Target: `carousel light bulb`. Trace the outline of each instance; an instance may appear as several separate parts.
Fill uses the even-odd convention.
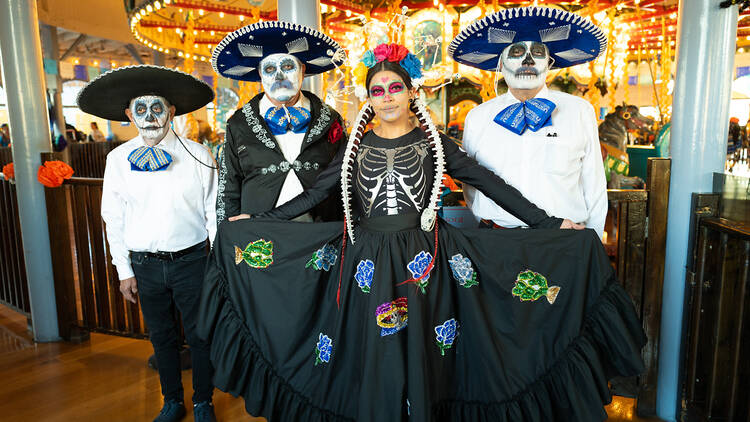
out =
[[[672,19],[676,19],[677,17],[677,13],[672,13],[671,15],[670,13],[670,18]]]
[[[674,31],[674,29],[675,29],[673,25],[670,25],[668,28],[668,30],[671,31],[669,32]]]
[[[196,49],[199,47],[197,43],[195,43],[194,46],[195,50]]]
[[[673,40],[670,41],[670,46],[674,46],[675,45],[675,41]]]
[[[198,14],[201,16],[205,15],[203,14],[205,13],[203,9],[199,9]]]
[[[438,0],[433,0],[433,4],[436,8],[438,4]]]
[[[158,26],[157,31],[161,33],[163,30],[163,28],[162,27],[159,27]]]
[[[77,65],[78,64],[80,63],[79,59],[75,59],[74,58],[73,63]]]
[[[169,49],[165,49],[164,53],[165,52],[167,54],[171,53],[170,52],[170,50]]]
[[[179,58],[180,57],[184,56],[183,55],[183,54],[180,50],[178,53]]]
[[[183,13],[183,9],[181,8],[178,9],[179,13]]]
[[[653,55],[654,54],[654,50],[652,49],[651,49],[648,51],[650,52],[648,53]]]
[[[745,52],[744,48],[739,48],[738,51],[738,53],[743,53]]]
[[[441,3],[439,3],[438,8],[440,12],[441,10],[441,13],[444,9],[444,5]]]
[[[211,30],[210,33],[210,35],[213,35],[211,36],[215,35],[215,31],[213,30]]]
[[[112,61],[111,64],[112,67],[116,67],[117,66],[116,62]]]
[[[181,28],[177,27],[179,28],[175,28],[175,32],[178,34],[182,33],[181,32]]]
[[[151,5],[150,4],[146,6],[146,9],[148,13],[154,12],[153,11],[153,9]]]
[[[219,16],[220,18],[224,18],[224,12],[219,12]]]
[[[746,40],[749,40],[750,42],[750,36],[746,36]]]
[[[651,21],[652,23],[656,21],[656,18],[655,17],[651,17]]]
[[[240,22],[243,22],[245,18],[244,15],[239,15],[238,18]]]
[[[98,66],[99,64],[99,62],[98,61],[94,61],[93,64],[94,66]]]
[[[327,13],[327,5],[321,3],[321,13]]]
[[[350,12],[352,11],[347,9],[345,12],[346,17],[351,17],[352,12]]]
[[[154,4],[154,8],[155,10],[159,10],[161,7],[161,3],[158,1],[157,0]]]
[[[205,56],[201,56],[201,61],[205,61],[204,62],[206,61],[206,57]]]
[[[146,15],[146,11],[145,9],[141,9],[140,12],[141,15],[144,16]]]
[[[333,14],[334,13],[338,10],[337,9],[335,5],[333,5],[331,10],[332,10]]]
[[[165,5],[167,5],[171,3],[171,0],[163,0]]]

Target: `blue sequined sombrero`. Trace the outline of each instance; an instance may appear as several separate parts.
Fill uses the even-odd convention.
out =
[[[303,25],[281,21],[263,21],[243,27],[227,35],[216,47],[213,52],[211,62],[215,72],[225,77],[240,80],[257,82],[261,80],[258,70],[259,65],[262,59],[272,54],[283,53],[292,55],[299,59],[305,66],[307,75],[313,75],[325,72],[334,68],[334,60],[343,62],[342,55],[343,51],[338,43],[323,33]]]
[[[455,61],[473,67],[485,70],[493,70],[497,68],[500,55],[507,46],[520,41],[539,41],[547,46],[554,61],[554,68],[563,68],[587,62],[595,59],[606,50],[607,38],[603,31],[586,18],[563,10],[544,7],[524,7],[504,10],[487,16],[463,29],[449,45],[448,53]]]

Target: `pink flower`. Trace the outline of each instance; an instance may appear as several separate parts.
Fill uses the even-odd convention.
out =
[[[391,46],[388,44],[379,44],[373,51],[374,54],[377,61],[378,62],[380,62],[386,59],[387,59],[391,52]]]

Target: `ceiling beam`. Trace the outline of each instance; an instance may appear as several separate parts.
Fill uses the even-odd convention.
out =
[[[87,34],[80,34],[74,41],[68,49],[61,55],[59,60],[61,61],[68,57],[68,56],[74,52],[76,47],[87,38]]]
[[[142,65],[144,63],[141,57],[135,47],[131,44],[126,44],[125,47],[126,49],[137,63]]]

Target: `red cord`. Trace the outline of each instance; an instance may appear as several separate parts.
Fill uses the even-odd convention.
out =
[[[346,215],[344,218],[344,228],[342,238],[342,244],[340,262],[340,270],[338,282],[337,295],[336,300],[337,304],[337,308],[340,309],[340,298],[342,277],[344,260],[344,256],[346,245],[347,224]]]

